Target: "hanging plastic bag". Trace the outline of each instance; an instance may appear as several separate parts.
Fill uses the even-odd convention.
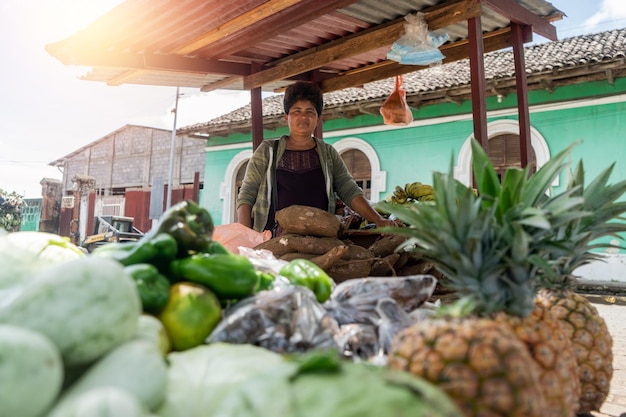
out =
[[[395,89],[380,108],[380,112],[383,117],[384,124],[391,125],[405,126],[413,121],[413,116],[406,100],[406,91],[402,87],[403,79],[401,75],[397,75],[395,81]]]
[[[406,15],[405,34],[394,43],[387,55],[387,59],[396,61],[401,64],[414,65],[428,65],[441,63],[445,57],[437,48],[449,39],[448,35],[444,34],[439,36],[434,36],[428,32],[428,27],[423,17],[423,13],[418,13]]]

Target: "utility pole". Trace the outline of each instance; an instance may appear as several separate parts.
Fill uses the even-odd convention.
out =
[[[173,110],[174,116],[173,126],[171,140],[170,159],[169,166],[168,187],[168,191],[166,201],[166,210],[170,208],[171,204],[171,200],[173,188],[173,175],[175,154],[176,140],[177,113],[178,111],[179,88],[177,85],[176,91],[175,106]]]

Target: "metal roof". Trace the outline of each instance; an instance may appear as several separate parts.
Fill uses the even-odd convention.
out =
[[[407,14],[422,12],[432,34],[447,34],[450,40],[440,48],[446,57],[444,63],[466,58],[468,53],[468,19],[480,18],[485,52],[501,49],[511,45],[511,22],[519,23],[550,39],[556,40],[556,31],[550,22],[561,19],[565,14],[544,0],[339,0],[127,0],[77,33],[59,42],[47,45],[47,51],[65,64],[93,67],[83,79],[104,82],[110,85],[137,84],[190,87],[208,91],[216,89],[251,89],[259,87],[266,91],[280,91],[297,79],[318,81],[325,92],[334,91],[417,70],[416,66],[401,65],[385,58],[391,46],[403,33]],[[526,33],[525,41],[529,41],[533,34]]]

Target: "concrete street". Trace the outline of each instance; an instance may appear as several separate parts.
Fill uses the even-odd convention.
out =
[[[592,413],[593,416],[600,417],[626,417],[626,297],[609,295],[590,295],[589,298],[597,309],[606,322],[613,339],[613,357],[614,371],[611,383],[609,395],[599,412]]]

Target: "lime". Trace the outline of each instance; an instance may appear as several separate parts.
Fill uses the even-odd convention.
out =
[[[188,282],[179,282],[172,285],[170,289],[170,294],[167,304],[158,316],[168,334],[172,350],[181,351],[203,344],[205,340],[221,320],[222,310],[219,300],[209,289],[199,284]]]

